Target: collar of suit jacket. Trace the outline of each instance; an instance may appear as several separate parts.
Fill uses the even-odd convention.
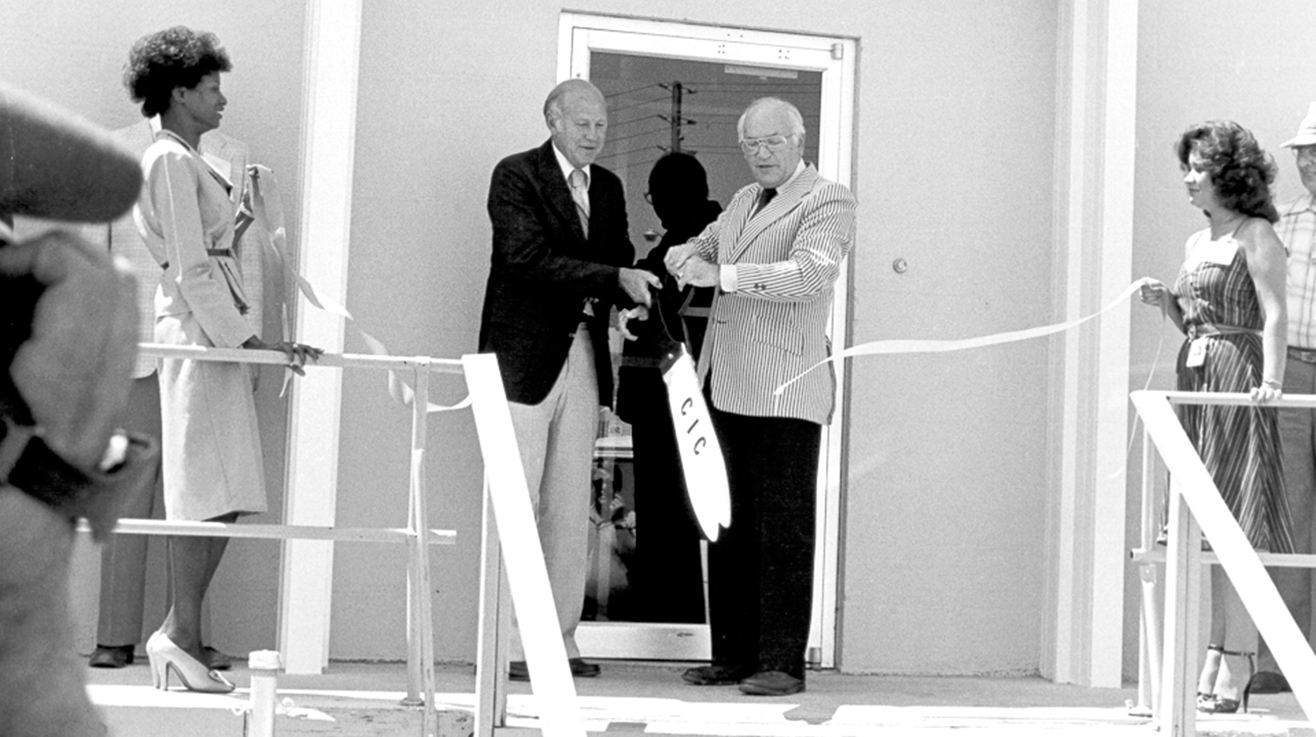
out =
[[[550,138],[549,145],[553,152],[557,162],[562,172],[563,179],[569,183],[571,173],[575,168],[562,152],[554,145]],[[591,165],[586,165],[583,169],[586,179],[586,189],[589,188],[591,177]]]
[[[809,167],[802,158],[798,163],[795,170],[787,180],[774,189],[779,194],[790,189],[792,185],[798,180],[802,172],[803,172]],[[767,188],[760,186],[760,192]]]

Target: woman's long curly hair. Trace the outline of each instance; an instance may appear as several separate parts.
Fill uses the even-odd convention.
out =
[[[142,37],[133,45],[123,76],[123,82],[134,102],[140,102],[143,117],[151,117],[163,113],[170,107],[172,90],[179,87],[193,89],[206,75],[216,72],[229,72],[232,66],[228,55],[213,33],[196,31],[183,26],[177,26]]]
[[[1223,207],[1246,216],[1264,218],[1273,224],[1279,219],[1270,188],[1275,179],[1277,168],[1272,157],[1262,150],[1252,133],[1234,121],[1208,121],[1188,128],[1181,136],[1176,146],[1176,153],[1183,168],[1187,169],[1190,156],[1195,151],[1205,163],[1204,168],[1210,175],[1216,199]]]

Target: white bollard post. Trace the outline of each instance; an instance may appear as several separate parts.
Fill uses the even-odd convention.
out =
[[[283,665],[279,651],[263,650],[250,652],[248,666],[250,670],[250,707],[248,714],[246,737],[275,737],[276,694],[277,674]]]

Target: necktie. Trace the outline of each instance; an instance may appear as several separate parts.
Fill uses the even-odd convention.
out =
[[[581,168],[574,168],[568,177],[571,191],[585,235],[588,237],[589,232],[590,206],[586,173]]]
[[[761,192],[758,202],[754,211],[755,215],[764,208],[777,194],[777,190],[773,188],[764,188]]]

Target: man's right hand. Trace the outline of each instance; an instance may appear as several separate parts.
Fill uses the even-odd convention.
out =
[[[678,276],[681,268],[685,263],[689,259],[697,253],[691,244],[687,243],[670,248],[664,257],[664,265],[672,276]]]
[[[618,316],[618,328],[623,338],[629,341],[633,341],[637,339],[636,335],[630,332],[628,328],[630,320],[645,321],[649,319],[649,311],[647,307],[640,306],[630,309],[624,309],[619,311]]]
[[[633,302],[646,306],[651,305],[650,289],[657,290],[661,289],[661,282],[658,277],[646,270],[631,268],[621,268],[619,274],[619,283]]]

